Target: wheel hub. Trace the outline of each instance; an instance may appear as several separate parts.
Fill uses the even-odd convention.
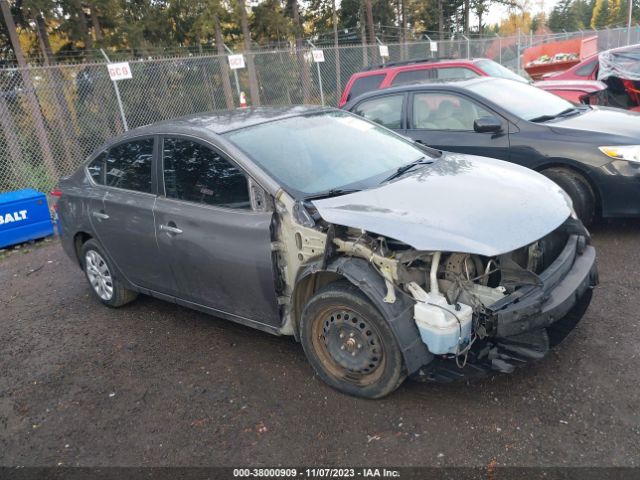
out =
[[[367,320],[352,311],[341,310],[332,312],[324,319],[323,330],[323,336],[324,344],[331,358],[343,368],[355,373],[371,373],[380,364],[382,357],[381,343],[376,333]]]
[[[93,250],[86,251],[85,260],[85,267],[88,279],[92,287],[98,296],[102,299],[108,301],[113,297],[113,283],[111,275],[107,265],[105,261],[99,253]]]

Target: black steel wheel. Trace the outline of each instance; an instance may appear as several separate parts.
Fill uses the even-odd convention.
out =
[[[390,393],[398,387],[405,377],[401,352],[389,325],[376,308],[358,288],[347,282],[337,282],[327,286],[315,295],[307,305],[303,313],[301,325],[301,340],[307,357],[317,373],[326,383],[347,394],[369,398],[378,398]]]

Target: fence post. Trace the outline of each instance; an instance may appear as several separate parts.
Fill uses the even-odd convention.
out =
[[[628,20],[627,29],[627,45],[631,45],[631,28],[632,18],[633,4],[633,0],[628,0],[629,4]]]
[[[120,112],[124,130],[127,131],[129,130],[126,118],[123,107],[118,85],[116,79],[111,82],[113,83],[116,96]],[[109,58],[102,47],[100,50],[107,62],[107,64],[111,63]]]
[[[233,69],[234,78],[238,97],[239,100],[240,98],[241,92],[239,84],[239,81],[236,69]],[[233,55],[235,53],[225,44],[223,44],[223,45],[225,49],[229,54]]]
[[[383,44],[380,39],[376,36],[375,35],[376,45],[376,46],[384,45]],[[383,65],[386,63],[385,59],[386,58],[381,55],[380,54],[381,61]],[[378,50],[379,52],[379,47]]]
[[[516,50],[517,54],[517,68],[518,74],[522,75],[521,74],[522,72],[521,65],[521,47],[520,42],[521,44],[520,35],[520,28],[518,28],[517,31],[517,46]]]
[[[495,34],[498,38],[499,54],[499,63],[502,64],[502,37],[496,32]]]
[[[320,67],[320,62],[316,62],[313,58],[313,51],[311,52],[312,60],[316,63],[318,80],[319,85],[321,100],[321,105],[323,106],[325,105],[324,98],[322,79]],[[311,49],[316,49],[316,46],[309,40],[307,40],[307,43],[313,48]]]
[[[470,40],[466,35],[462,34],[462,36],[466,41],[467,50],[467,54],[466,56],[468,60],[470,57]]]
[[[429,42],[430,45],[432,41],[430,37],[425,33],[423,35],[426,37]],[[429,48],[429,52],[432,58],[434,57],[434,52],[431,51],[431,45]]]

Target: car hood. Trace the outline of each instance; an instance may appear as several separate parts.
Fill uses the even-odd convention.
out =
[[[399,179],[368,190],[311,202],[323,219],[330,223],[364,230],[401,241],[418,250],[459,252],[491,256],[509,252],[538,240],[560,226],[571,214],[570,200],[558,186],[538,173],[513,164],[497,160],[460,154],[446,153],[432,164],[414,170]]]
[[[584,114],[567,117],[557,121],[546,123],[554,132],[567,135],[578,136],[587,136],[596,141],[605,140],[608,135],[619,137],[628,137],[629,143],[638,144],[638,132],[640,132],[640,114],[625,110],[606,107],[594,107]]]

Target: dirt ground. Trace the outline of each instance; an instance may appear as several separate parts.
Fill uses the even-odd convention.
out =
[[[0,465],[146,466],[151,465],[267,465],[484,466],[489,465],[530,466],[640,466],[640,294],[640,222],[614,222],[595,226],[593,236],[599,250],[600,285],[585,318],[572,335],[541,363],[508,376],[498,376],[468,383],[441,385],[406,382],[397,392],[379,401],[364,401],[337,393],[315,378],[298,344],[290,338],[276,337],[144,296],[118,311],[103,307],[92,295],[82,272],[67,258],[55,241],[12,252],[0,261]]]

